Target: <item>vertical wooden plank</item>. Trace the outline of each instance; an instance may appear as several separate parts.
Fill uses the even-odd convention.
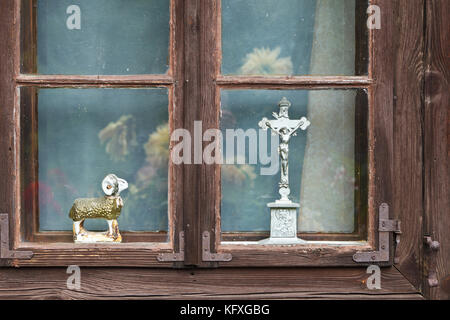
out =
[[[392,175],[393,171],[393,107],[394,101],[393,97],[394,77],[394,48],[392,44],[392,37],[395,33],[394,26],[394,20],[397,16],[394,6],[394,1],[388,0],[373,0],[372,4],[381,7],[381,29],[375,29],[371,30],[372,43],[371,44],[372,58],[369,74],[375,81],[370,91],[370,101],[369,130],[371,143],[369,147],[370,152],[369,157],[370,168],[369,170],[371,184],[369,187],[369,210],[371,219],[369,221],[369,240],[372,244],[377,242],[377,232],[373,231],[378,229],[378,208],[383,202],[392,205],[393,201]]]
[[[201,84],[202,98],[200,106],[204,131],[212,128],[219,129],[219,114],[220,106],[217,98],[219,93],[215,81],[218,74],[220,66],[217,41],[218,33],[217,19],[219,0],[201,0],[201,45],[200,52],[202,64],[201,73]],[[207,164],[203,163],[201,166],[200,185],[200,206],[201,218],[200,220],[201,232],[208,231],[210,234],[210,247],[212,252],[214,252],[216,243],[215,238],[221,235],[216,233],[216,210],[220,204],[217,194],[220,187],[220,182],[216,174],[218,169],[219,164]],[[214,263],[206,263],[209,267]],[[210,143],[206,141],[205,146]]]
[[[0,187],[0,213],[9,213],[10,236],[14,234],[14,221],[12,218],[14,207],[13,201],[14,197],[15,165],[14,161],[15,157],[14,124],[14,110],[15,92],[14,87],[15,61],[15,51],[16,47],[15,36],[15,32],[17,25],[17,21],[15,21],[15,0],[3,0],[0,12],[0,78],[0,138],[0,173],[3,178]],[[10,237],[10,247],[13,245],[12,237]],[[0,260],[0,267],[2,262]]]
[[[199,18],[200,4],[201,0],[184,0],[185,24],[184,41],[185,49],[184,53],[186,62],[184,70],[185,79],[184,94],[184,128],[191,133],[192,143],[194,146],[194,122],[201,120],[200,112],[201,94],[202,96],[200,73],[201,66],[200,53],[200,22]],[[191,164],[184,164],[184,206],[183,223],[184,227],[186,244],[185,249],[185,265],[196,265],[201,261],[200,256],[201,245],[200,240],[201,229],[199,229],[200,217],[199,199],[200,195],[199,185],[199,172],[200,166],[194,163],[196,150],[193,146],[191,149]]]
[[[431,236],[433,240],[440,241],[441,247],[437,254],[436,270],[429,270],[433,257],[428,253],[425,258],[424,294],[431,299],[450,299],[450,251],[448,247],[450,243],[450,171],[449,158],[450,142],[449,138],[450,96],[449,92],[450,72],[450,22],[449,18],[450,10],[450,0],[426,0],[426,9],[427,28],[426,35],[426,48],[427,52],[426,61],[424,123],[424,166],[425,182],[424,186],[425,198],[425,208],[424,233]],[[430,288],[427,279],[429,271],[436,271],[439,287]]]
[[[185,28],[184,21],[184,2],[175,0],[172,0],[171,4],[172,16],[171,22],[172,26],[172,41],[171,60],[173,61],[172,68],[172,73],[174,74],[173,97],[173,111],[172,115],[173,123],[173,129],[184,128],[184,117],[186,112],[184,106],[184,68],[185,64],[184,55],[185,46],[184,41],[184,32]],[[174,248],[174,252],[180,252],[179,239],[180,232],[184,230],[183,220],[184,202],[184,185],[183,181],[184,173],[184,166],[171,164],[171,171],[172,176],[171,183],[172,195],[173,197],[170,202],[172,207],[173,218],[172,226],[175,230],[171,230]],[[182,266],[185,262],[180,262],[179,265]]]
[[[396,49],[395,58],[394,109],[393,113],[394,121],[394,158],[392,211],[395,218],[401,221],[403,231],[397,253],[400,261],[396,266],[403,275],[417,288],[421,288],[421,245],[423,205],[422,186],[423,181],[422,172],[422,106],[423,90],[424,12],[424,0],[400,0],[395,2],[397,16],[394,34],[398,36],[392,40]]]
[[[368,142],[368,131],[369,107],[368,94],[366,90],[358,90],[356,95],[355,104],[355,193],[355,214],[354,229],[359,239],[367,239],[368,233],[368,219],[369,215],[368,190],[369,172],[368,167],[369,163],[368,158],[369,147]],[[369,29],[366,27],[368,0],[356,0],[355,7],[355,75],[367,75],[369,64]]]

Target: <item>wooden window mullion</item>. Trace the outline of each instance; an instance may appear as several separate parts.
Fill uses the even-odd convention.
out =
[[[201,38],[200,31],[200,13],[201,0],[194,0],[192,1],[182,1],[184,4],[184,42],[185,46],[184,51],[184,87],[184,129],[190,132],[192,138],[194,135],[194,121],[201,121],[200,106],[202,93],[200,76],[201,64],[199,51]],[[201,261],[201,254],[200,219],[201,213],[199,212],[200,192],[201,192],[199,184],[200,166],[194,163],[196,149],[191,148],[191,164],[183,164],[183,168],[184,172],[183,177],[184,184],[183,201],[183,228],[185,235],[185,265],[198,265]]]

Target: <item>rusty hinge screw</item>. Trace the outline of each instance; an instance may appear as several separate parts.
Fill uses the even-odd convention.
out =
[[[436,267],[436,253],[439,249],[441,244],[437,241],[433,241],[431,237],[429,236],[425,236],[424,239],[424,244],[426,245],[433,255],[430,257],[430,261],[428,269],[428,283],[430,287],[436,287],[440,284],[439,283],[437,276]]]
[[[425,236],[424,239],[424,241],[428,248],[432,250],[432,251],[436,251],[439,250],[440,246],[440,243],[437,241],[433,241],[431,237],[429,236]]]

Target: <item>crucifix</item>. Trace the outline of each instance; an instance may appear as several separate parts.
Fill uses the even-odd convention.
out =
[[[275,119],[271,121],[264,117],[259,123],[259,127],[265,130],[271,129],[272,134],[278,134],[280,139],[278,151],[281,160],[281,164],[279,188],[280,199],[273,203],[267,204],[271,211],[271,227],[270,238],[261,241],[262,244],[292,244],[305,242],[297,237],[297,210],[299,204],[292,202],[289,198],[290,193],[288,167],[289,143],[291,137],[297,135],[298,129],[305,130],[309,127],[310,123],[305,116],[298,120],[293,120],[289,118],[288,111],[292,104],[284,97],[279,103],[280,110],[278,114],[274,112],[273,115]]]
[[[288,111],[291,105],[291,104],[284,96],[279,103],[280,110],[278,114],[274,112],[273,115],[275,119],[271,120],[264,118],[259,122],[259,126],[266,131],[269,127],[274,134],[278,134],[280,137],[280,142],[278,150],[281,161],[281,176],[279,184],[279,192],[282,198],[277,201],[290,201],[288,197],[290,193],[289,185],[288,166],[289,142],[291,137],[297,135],[297,130],[300,129],[305,130],[309,127],[310,123],[304,116],[299,120],[293,120],[289,118]]]

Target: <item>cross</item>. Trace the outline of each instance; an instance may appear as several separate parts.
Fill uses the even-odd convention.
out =
[[[278,104],[280,109],[278,114],[274,112],[273,115],[275,119],[271,121],[264,117],[259,123],[259,127],[266,131],[269,127],[272,131],[272,134],[278,134],[280,137],[280,142],[278,152],[281,159],[281,176],[279,186],[279,192],[282,198],[278,201],[290,201],[288,197],[290,193],[288,171],[288,160],[289,146],[288,146],[291,136],[297,136],[296,130],[300,129],[305,130],[309,127],[310,123],[306,117],[303,117],[299,120],[293,120],[289,118],[288,110],[291,104],[284,96]]]

